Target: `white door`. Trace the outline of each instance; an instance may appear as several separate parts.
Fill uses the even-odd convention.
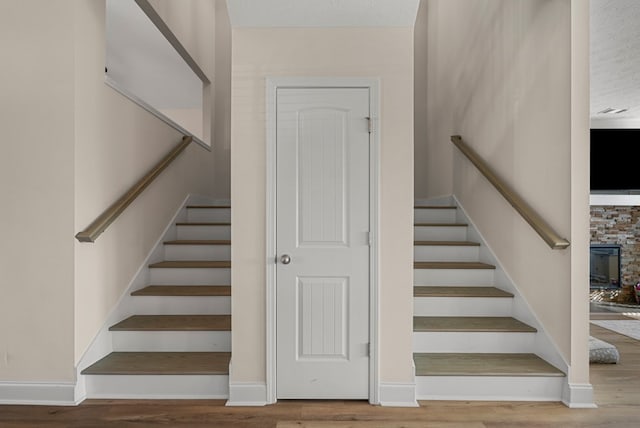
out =
[[[276,320],[277,398],[303,398],[367,399],[369,395],[369,180],[369,90],[365,88],[278,88],[277,93],[277,217]]]

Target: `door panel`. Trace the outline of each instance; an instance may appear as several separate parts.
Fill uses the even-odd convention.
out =
[[[368,398],[369,366],[368,348],[369,332],[369,138],[367,118],[369,114],[369,91],[361,88],[310,88],[306,89],[277,89],[277,254],[290,256],[290,264],[277,263],[276,320],[277,398]]]

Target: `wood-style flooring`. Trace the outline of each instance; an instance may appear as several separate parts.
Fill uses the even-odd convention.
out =
[[[226,407],[223,400],[147,401],[137,400],[88,400],[76,407],[22,406],[0,406],[0,428],[45,427],[120,427],[124,428],[143,427],[207,427],[306,428],[441,428],[546,427],[560,428],[571,427],[635,428],[640,426],[640,342],[591,324],[591,334],[617,346],[621,356],[619,364],[591,364],[591,381],[595,390],[597,409],[570,409],[560,403],[422,401],[419,408],[392,408],[372,406],[363,401],[281,401],[275,405],[263,407]],[[619,319],[622,315],[612,314],[593,316],[599,319]]]

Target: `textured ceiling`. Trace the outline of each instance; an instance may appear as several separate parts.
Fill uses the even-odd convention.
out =
[[[640,119],[640,0],[591,0],[591,119],[627,120],[632,119]],[[621,114],[597,114],[607,108],[629,109]]]
[[[368,27],[373,26],[414,26],[420,0],[227,0],[231,24],[236,27],[333,27],[356,26]]]

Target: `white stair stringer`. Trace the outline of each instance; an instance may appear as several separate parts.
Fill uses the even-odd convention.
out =
[[[77,390],[81,400],[85,398],[118,399],[227,399],[229,395],[229,375],[221,370],[209,371],[199,368],[197,373],[183,372],[159,375],[155,372],[123,374],[113,373],[105,374],[81,373],[100,360],[114,353],[164,352],[193,353],[205,352],[226,353],[231,352],[231,331],[201,331],[110,331],[110,327],[133,315],[231,315],[231,297],[225,292],[182,296],[182,292],[157,295],[130,295],[134,291],[141,290],[150,285],[163,286],[230,286],[230,268],[154,268],[149,265],[166,260],[225,261],[230,260],[230,246],[205,244],[193,245],[165,245],[165,243],[180,240],[228,240],[230,236],[230,226],[181,226],[188,222],[211,223],[228,223],[230,219],[230,208],[190,208],[189,205],[219,205],[203,197],[189,196],[184,201],[112,311],[77,367],[78,379]]]
[[[417,208],[414,215],[415,220],[414,237],[415,241],[440,241],[414,247],[415,262],[478,262],[493,265],[495,269],[453,269],[444,268],[414,269],[414,285],[428,288],[414,296],[414,317],[509,317],[533,327],[532,331],[445,331],[413,331],[413,353],[438,354],[458,353],[465,356],[469,354],[480,354],[480,360],[474,360],[472,364],[483,368],[483,354],[534,354],[563,373],[543,373],[531,376],[514,371],[506,375],[487,372],[476,375],[422,371],[424,375],[416,374],[416,399],[421,400],[489,400],[512,401],[561,401],[567,384],[567,365],[553,342],[543,328],[513,282],[508,276],[456,199],[452,197],[449,201],[444,198],[438,201],[421,201],[418,205],[424,206],[439,205],[452,205],[458,207],[455,218],[444,221],[432,221],[428,210]],[[470,292],[463,296],[458,295],[460,288],[471,289],[475,287],[495,287],[514,296],[484,296],[480,293]],[[474,247],[466,247],[457,241],[466,241],[480,244]],[[441,216],[446,209],[438,208],[432,215]],[[456,288],[456,291],[446,291],[447,287]]]

